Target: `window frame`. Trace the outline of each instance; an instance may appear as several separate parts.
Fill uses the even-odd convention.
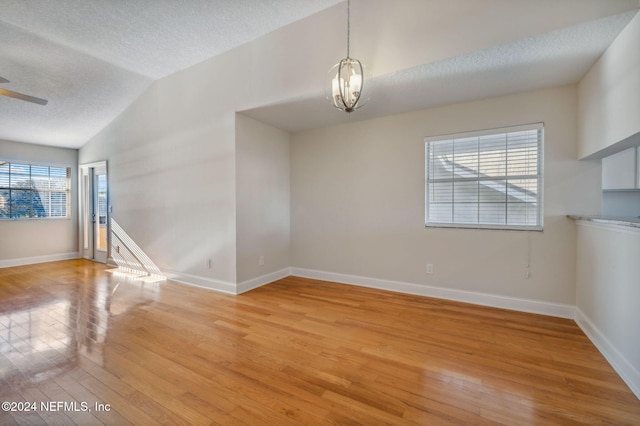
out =
[[[0,217],[0,222],[15,221],[48,220],[69,220],[72,216],[72,166],[65,164],[53,164],[51,163],[4,159],[0,159],[0,165],[7,164],[10,170],[12,165],[29,166],[29,180],[31,180],[32,175],[32,168],[48,168],[47,180],[49,188],[43,189],[32,186],[28,188],[17,188],[13,186],[10,178],[7,186],[0,186],[0,191],[12,191],[19,190],[32,192],[47,192],[51,197],[51,194],[59,193],[66,194],[65,207],[66,214],[63,216],[49,216],[11,217]],[[56,169],[65,169],[65,189],[51,189],[51,168]],[[31,197],[30,209],[33,209],[33,197]],[[49,205],[47,214],[51,214],[51,205]],[[11,201],[6,202],[11,203]]]
[[[450,228],[473,229],[532,231],[543,231],[544,223],[544,148],[545,130],[543,122],[495,128],[473,131],[425,137],[425,180],[424,201],[425,205],[424,218],[426,228]],[[453,176],[449,179],[441,179],[437,180],[430,177],[429,152],[431,143],[453,141],[457,139],[480,138],[480,137],[505,135],[534,129],[539,132],[537,139],[537,173],[520,176],[510,176],[507,170],[509,148],[505,146],[504,152],[505,160],[505,170],[504,179],[492,178],[496,180],[504,180],[508,185],[508,180],[519,177],[529,179],[535,178],[537,182],[536,204],[537,208],[537,221],[536,225],[516,224],[508,224],[508,214],[505,212],[505,224],[485,223],[474,223],[456,222],[453,216],[451,222],[429,222],[430,188],[430,183],[463,182],[474,182],[491,181],[492,179],[478,177],[457,178]],[[507,192],[506,191],[504,205],[507,210],[509,205]],[[478,143],[478,159],[482,153]],[[455,210],[455,200],[452,200],[451,205]],[[481,203],[479,198],[476,203],[479,207]]]

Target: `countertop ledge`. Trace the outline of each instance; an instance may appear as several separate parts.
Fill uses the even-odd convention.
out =
[[[568,218],[576,220],[590,221],[596,223],[624,226],[640,229],[640,217],[617,217],[609,216],[587,215],[571,214],[573,215],[567,215]]]

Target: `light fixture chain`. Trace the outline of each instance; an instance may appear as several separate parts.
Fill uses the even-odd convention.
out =
[[[347,58],[351,57],[350,56],[350,0],[347,0]]]

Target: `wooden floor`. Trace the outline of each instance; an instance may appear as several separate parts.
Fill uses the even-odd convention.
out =
[[[0,269],[0,401],[9,401],[9,411],[0,411],[0,424],[172,424],[274,424],[419,424],[512,425],[545,424],[640,424],[640,403],[573,321],[291,277],[236,297],[168,282],[147,283],[107,271],[103,265],[81,260]]]

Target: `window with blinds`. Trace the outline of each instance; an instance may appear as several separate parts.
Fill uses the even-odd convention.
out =
[[[67,167],[55,167],[25,164],[11,163],[0,160],[0,219],[60,218],[70,217],[70,177],[71,169]]]
[[[426,205],[425,220],[426,226],[526,230],[543,230],[542,196],[543,180],[543,149],[544,127],[542,123],[529,125],[425,138]]]

